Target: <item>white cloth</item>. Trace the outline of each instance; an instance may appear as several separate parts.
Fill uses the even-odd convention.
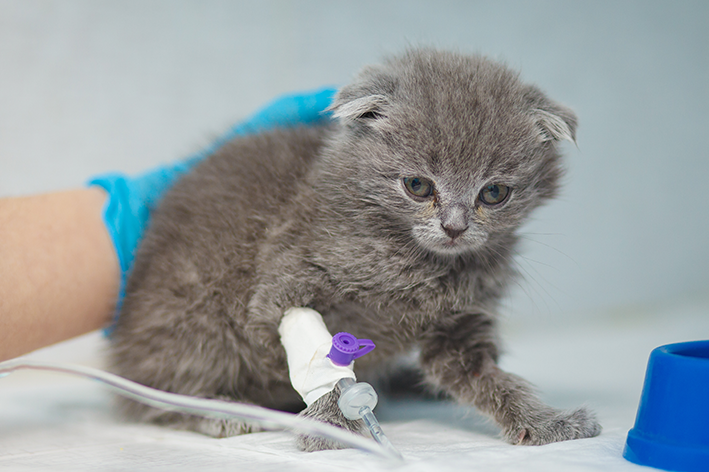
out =
[[[317,311],[307,308],[292,308],[286,311],[279,328],[282,343],[286,351],[291,382],[294,388],[301,396],[308,406],[324,395],[333,390],[337,382],[343,378],[351,378],[356,379],[353,369],[354,361],[348,366],[337,366],[327,357],[332,345],[332,336],[329,332],[321,316]]]
[[[624,306],[622,320],[617,317],[619,308],[572,318],[566,323],[536,318],[525,325],[503,325],[508,348],[501,367],[535,382],[549,403],[560,408],[573,408],[587,402],[598,415],[604,430],[599,437],[532,447],[512,446],[498,438],[498,431],[485,417],[451,403],[401,398],[381,398],[376,413],[388,438],[406,458],[405,472],[457,472],[464,470],[507,472],[647,472],[651,470],[625,461],[621,456],[628,430],[633,427],[650,350],[662,344],[694,340],[709,332],[709,298],[694,302],[684,301],[633,311]],[[41,471],[92,472],[98,470],[168,472],[243,470],[305,472],[390,472],[393,466],[371,455],[352,449],[304,453],[296,448],[291,432],[271,431],[217,439],[194,433],[146,424],[125,423],[111,412],[112,395],[102,384],[67,375],[20,371],[0,379],[0,471]],[[31,359],[76,363],[106,369],[104,357],[109,343],[99,332],[95,332],[30,354]]]

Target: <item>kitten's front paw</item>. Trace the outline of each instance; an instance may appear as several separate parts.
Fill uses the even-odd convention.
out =
[[[601,433],[601,427],[593,413],[583,408],[568,412],[561,412],[553,410],[536,415],[531,424],[506,430],[504,434],[507,441],[517,445],[540,445],[567,440],[594,437]]]
[[[360,420],[353,421],[345,418],[338,406],[337,402],[340,392],[338,386],[333,391],[325,395],[316,401],[303,411],[301,415],[320,421],[334,425],[358,434],[362,434],[365,428],[364,423]],[[331,449],[342,449],[348,447],[336,442],[322,437],[306,435],[299,435],[296,440],[296,444],[299,449],[308,452]]]

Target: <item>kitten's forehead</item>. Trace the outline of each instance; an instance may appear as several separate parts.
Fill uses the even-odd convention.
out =
[[[399,145],[406,148],[407,155],[420,166],[426,166],[431,172],[444,175],[455,172],[458,178],[467,171],[471,178],[485,174],[489,175],[510,173],[519,165],[519,158],[524,155],[524,147],[533,142],[534,126],[526,110],[525,87],[519,80],[517,74],[503,66],[478,56],[466,57],[432,54],[409,57],[387,64],[397,72],[398,82],[391,96],[391,106],[388,116],[395,128],[409,130],[399,135]]]

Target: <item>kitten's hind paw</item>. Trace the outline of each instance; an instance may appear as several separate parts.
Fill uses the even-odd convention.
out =
[[[584,408],[580,408],[570,412],[561,412],[553,410],[537,415],[533,424],[510,429],[504,432],[508,442],[518,445],[539,445],[568,440],[594,437],[601,433],[601,427],[593,413]]]
[[[333,391],[325,395],[313,403],[300,414],[313,419],[334,425],[355,433],[361,434],[365,431],[365,426],[362,420],[351,421],[344,417],[337,403],[340,393],[339,387],[336,387]],[[310,452],[332,449],[342,449],[347,447],[338,442],[329,439],[316,436],[306,435],[299,435],[296,440],[296,445],[301,451]]]
[[[192,431],[216,438],[222,438],[262,431],[260,426],[235,419],[223,419],[207,418],[200,416],[175,412],[167,411],[147,406],[137,401],[122,397],[118,397],[115,401],[120,415],[131,421],[147,422],[169,427],[178,430],[185,430]],[[224,396],[206,397],[226,401],[235,401],[231,398]]]
[[[237,420],[215,419],[205,418],[195,421],[187,428],[194,431],[216,438],[224,438],[261,431],[260,427]]]

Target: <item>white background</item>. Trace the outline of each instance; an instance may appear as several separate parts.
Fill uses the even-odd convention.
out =
[[[116,170],[132,173],[181,158],[207,144],[211,138],[281,93],[346,83],[360,67],[411,45],[423,44],[485,54],[504,60],[556,99],[574,108],[580,119],[578,147],[565,146],[569,171],[562,197],[538,213],[525,230],[525,244],[519,262],[524,279],[511,298],[505,313],[521,323],[549,323],[561,317],[586,316],[611,306],[620,317],[640,306],[701,296],[709,289],[709,202],[706,189],[709,168],[709,3],[700,1],[360,1],[76,1],[0,0],[0,195],[17,195],[79,186],[94,173]]]

